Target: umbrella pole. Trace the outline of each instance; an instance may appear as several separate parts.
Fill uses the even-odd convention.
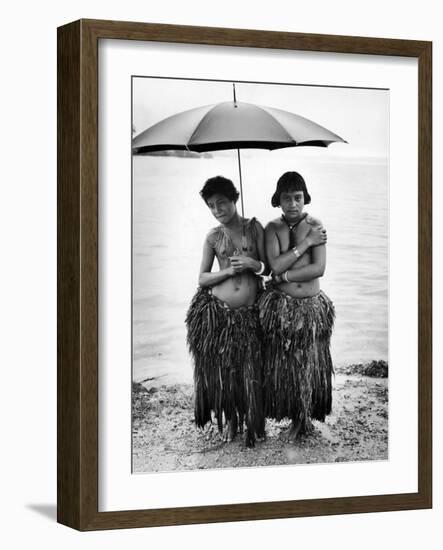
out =
[[[242,177],[241,164],[240,151],[241,150],[237,149],[237,153],[239,173],[240,189],[241,210],[242,214],[242,218],[244,219],[244,203],[243,198]],[[242,225],[242,251],[245,252],[247,251],[246,230],[244,222]],[[237,108],[236,93],[235,87],[235,83],[233,83],[233,95],[234,107]]]
[[[242,216],[243,220],[245,218],[244,211],[243,189],[242,184],[242,179],[241,162],[240,151],[241,150],[237,149],[238,167],[239,171],[240,191],[241,208]],[[243,222],[242,227],[242,247],[244,253],[247,250],[246,233],[245,225]]]

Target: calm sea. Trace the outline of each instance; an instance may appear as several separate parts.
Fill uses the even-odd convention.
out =
[[[286,151],[282,154],[261,151],[253,155],[243,155],[242,167],[246,217],[255,216],[264,224],[281,212],[271,207],[270,200],[278,177],[287,170],[298,170],[305,178],[313,202],[306,209],[322,221],[328,232],[327,269],[320,285],[333,301],[336,309],[336,322],[332,342],[332,353],[335,364],[344,364],[388,358],[388,165],[371,159],[338,160],[301,158]],[[209,159],[187,159],[156,157],[135,157],[133,168],[133,378],[137,381],[153,378],[159,383],[192,382],[192,367],[185,343],[186,334],[184,320],[188,305],[197,287],[197,279],[204,237],[210,228],[217,225],[198,193],[207,178],[219,174],[229,177],[238,185],[238,170],[236,152],[231,152]]]

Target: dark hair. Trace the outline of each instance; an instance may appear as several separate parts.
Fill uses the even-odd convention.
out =
[[[307,190],[306,184],[304,179],[299,173],[295,172],[286,172],[278,179],[276,190],[272,197],[271,202],[272,206],[275,207],[280,206],[280,195],[284,192],[303,191],[304,197],[304,204],[310,204],[311,198]]]
[[[227,199],[236,203],[239,197],[239,193],[235,187],[232,181],[222,176],[216,176],[211,178],[210,178],[205,182],[204,186],[200,192],[201,197],[207,202],[210,197],[218,193],[224,195]]]

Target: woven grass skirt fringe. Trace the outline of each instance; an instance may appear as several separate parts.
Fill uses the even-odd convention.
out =
[[[332,382],[333,366],[330,353],[330,341],[335,315],[334,307],[330,299],[321,290],[316,296],[305,298],[293,298],[275,288],[270,288],[265,291],[258,300],[259,315],[263,334],[264,387],[263,395],[265,416],[279,420],[290,418],[294,424],[300,426],[300,433],[309,432],[310,418],[323,421],[332,410]]]
[[[230,423],[234,434],[243,431],[243,423],[246,423],[246,446],[254,446],[256,438],[264,436],[264,420],[262,396],[262,364],[260,330],[257,307],[253,305],[234,309],[218,299],[207,289],[199,289],[193,298],[186,317],[188,347],[194,360],[194,381],[195,421],[198,427],[202,427],[212,420],[213,413],[221,433],[223,429],[223,419]]]

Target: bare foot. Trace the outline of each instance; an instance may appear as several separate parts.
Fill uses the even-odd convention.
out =
[[[246,431],[245,443],[246,447],[250,448],[255,447],[255,438],[252,432],[248,429]]]
[[[226,442],[230,442],[234,440],[236,435],[236,432],[235,425],[233,421],[228,421],[224,432],[223,439]]]
[[[292,422],[288,431],[287,434],[288,441],[293,442],[295,442],[300,434],[301,427],[302,423],[301,419],[298,423]]]
[[[292,422],[287,435],[289,441],[294,442],[302,435],[308,435],[312,434],[314,430],[314,426],[308,418],[304,420],[300,420],[297,422]]]
[[[302,435],[306,435],[308,436],[313,434],[315,430],[314,424],[312,423],[310,419],[306,419],[302,426],[302,429],[301,429],[299,434]]]
[[[267,436],[265,431],[262,432],[264,433],[257,434],[256,437],[257,441],[262,442],[266,441]]]

